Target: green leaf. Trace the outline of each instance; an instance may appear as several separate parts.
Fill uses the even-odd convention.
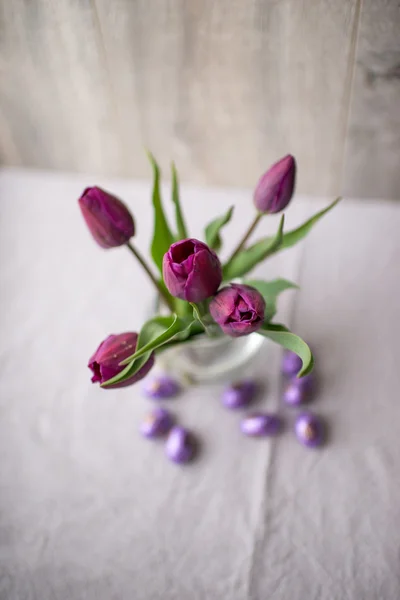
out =
[[[121,361],[120,365],[125,365],[138,358],[145,353],[153,350],[160,346],[164,343],[168,341],[177,334],[183,332],[190,325],[191,321],[189,323],[176,315],[158,316],[146,322],[140,331],[137,345],[135,353]]]
[[[168,290],[162,278],[158,280],[158,285],[162,288],[165,294],[170,300],[174,307],[174,313],[181,317],[191,317],[192,313],[189,303],[185,301],[172,296]],[[158,295],[155,302],[155,312],[159,313],[164,300]]]
[[[138,365],[142,366],[146,361],[143,362],[143,357],[149,358],[153,349],[152,347],[144,348],[156,340],[163,340],[167,331],[176,323],[177,317],[173,315],[164,317],[156,317],[145,323],[139,335],[135,353],[121,361],[120,365],[127,365],[123,370],[112,378],[103,383],[101,387],[106,387],[112,384],[120,382],[129,378],[138,371]]]
[[[279,324],[265,323],[258,333],[279,344],[285,348],[297,354],[302,359],[302,367],[297,376],[301,377],[311,372],[314,365],[314,359],[311,351],[307,344],[299,337],[288,330],[285,326]]]
[[[206,226],[205,233],[205,238],[208,246],[216,251],[220,250],[222,245],[222,241],[220,233],[221,228],[227,224],[231,219],[234,210],[234,206],[231,206],[226,213],[222,216],[217,218],[211,222]]]
[[[189,237],[186,226],[181,207],[180,203],[179,184],[178,176],[174,162],[171,166],[172,174],[172,200],[175,205],[175,213],[176,221],[178,236],[178,240],[185,239]]]
[[[157,349],[157,353],[160,353],[178,344],[181,345],[185,343],[190,342],[192,338],[199,335],[203,335],[205,332],[203,327],[197,319],[191,322],[188,334],[184,336],[184,337],[180,339],[181,334],[177,334],[174,338],[164,344]]]
[[[254,287],[260,292],[266,302],[265,319],[266,321],[270,321],[276,313],[277,307],[276,309],[277,298],[279,294],[288,289],[298,289],[298,286],[292,282],[284,279],[276,279],[271,281],[255,280],[245,280],[244,284]]]
[[[152,154],[149,151],[148,156],[153,169],[153,186],[152,199],[154,211],[154,226],[153,237],[151,245],[151,254],[154,261],[161,274],[162,272],[162,263],[165,252],[167,252],[171,244],[175,241],[166,219],[161,200],[160,185],[160,170]]]
[[[151,356],[151,352],[148,352],[137,359],[128,364],[122,371],[110,379],[105,382],[101,384],[101,387],[107,387],[113,384],[122,382],[128,379],[138,372],[141,369]]]
[[[285,233],[283,237],[283,241],[280,249],[285,249],[289,248],[293,246],[306,237],[315,224],[327,213],[338,204],[342,197],[338,197],[338,198],[325,208],[317,213],[296,229],[290,231]]]
[[[281,242],[274,244],[277,236],[264,238],[241,252],[225,265],[223,269],[225,281],[236,277],[240,277],[252,270],[256,265],[275,253],[281,250],[289,248],[305,238],[315,224],[342,199],[338,198],[327,207],[317,213],[299,227],[283,234]]]
[[[278,250],[282,246],[283,237],[284,215],[282,215],[277,232],[274,237],[266,238],[255,244],[249,248],[241,251],[228,262],[223,268],[223,277],[225,281],[233,279],[237,277],[241,277],[250,271],[259,263]]]
[[[136,350],[134,354],[121,361],[120,365],[127,365],[121,372],[101,385],[105,387],[126,380],[136,373],[147,361],[153,351],[170,341],[176,339],[182,342],[190,335],[192,323],[184,320],[175,315],[169,316],[159,316],[147,321],[140,332]]]
[[[207,324],[203,317],[204,316],[201,311],[200,307],[196,304],[191,302],[189,303],[193,310],[193,315],[196,320],[203,326],[206,331],[207,329]]]

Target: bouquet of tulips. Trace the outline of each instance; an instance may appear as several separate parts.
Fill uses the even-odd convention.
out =
[[[112,388],[130,385],[143,378],[152,367],[157,354],[176,344],[186,344],[199,335],[215,336],[224,335],[235,337],[257,333],[270,339],[298,355],[302,362],[299,378],[313,369],[313,356],[307,344],[283,325],[273,322],[278,296],[281,292],[296,285],[284,279],[269,281],[246,278],[253,268],[281,250],[289,248],[304,238],[319,219],[337,204],[339,198],[294,230],[284,232],[284,214],[280,220],[276,234],[249,244],[248,240],[259,222],[264,216],[281,212],[287,207],[294,193],[296,174],[296,163],[293,156],[288,155],[277,162],[261,177],[254,191],[255,216],[246,233],[227,261],[223,265],[217,255],[222,245],[221,231],[233,216],[233,205],[225,214],[214,219],[205,228],[203,242],[189,237],[181,206],[177,171],[172,165],[172,201],[175,206],[175,228],[170,227],[163,209],[160,188],[160,170],[153,156],[149,155],[153,170],[152,202],[154,211],[154,227],[150,249],[154,266],[150,266],[132,242],[135,232],[135,225],[131,213],[122,201],[98,187],[87,188],[79,199],[81,211],[92,236],[101,247],[107,249],[125,245],[136,258],[156,289],[165,311],[144,323],[141,331],[109,335],[100,345],[89,361],[93,382],[99,382],[102,388]]]

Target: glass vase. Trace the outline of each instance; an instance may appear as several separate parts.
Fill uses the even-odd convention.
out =
[[[232,338],[221,333],[216,337],[209,338],[206,334],[198,335],[190,341],[169,348],[158,355],[157,362],[160,367],[167,372],[188,382],[208,382],[240,377],[239,376],[251,359],[257,355],[267,340],[257,333],[237,338]]]

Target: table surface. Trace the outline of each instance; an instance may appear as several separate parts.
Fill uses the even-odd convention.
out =
[[[0,600],[243,600],[247,599],[336,600],[397,600],[400,596],[400,438],[400,382],[398,361],[400,270],[400,206],[388,203],[346,200],[319,223],[307,240],[257,269],[267,279],[278,275],[297,281],[302,290],[284,292],[278,317],[306,339],[315,351],[319,390],[313,409],[329,423],[329,443],[317,452],[300,447],[290,430],[275,440],[248,440],[238,433],[240,414],[227,412],[220,403],[221,384],[189,388],[169,404],[179,420],[198,434],[202,444],[198,461],[181,468],[166,461],[162,445],[141,439],[137,425],[150,405],[138,386],[106,391],[90,384],[87,360],[100,341],[109,333],[139,328],[152,300],[152,289],[125,249],[103,252],[91,241],[75,201],[84,187],[94,183],[89,177],[7,170],[0,171],[1,222],[0,229],[1,332],[0,507]],[[250,191],[182,188],[193,236],[201,236],[203,223],[232,204],[236,205],[235,221],[225,230],[229,250],[249,220]],[[96,180],[126,200],[136,216],[138,246],[146,252],[152,221],[148,182]],[[280,408],[279,347],[273,347],[249,368],[268,384],[259,406],[271,410]],[[329,200],[296,199],[287,214],[288,226],[300,223]],[[259,233],[274,231],[277,218],[263,219]],[[289,424],[293,412],[284,413]]]

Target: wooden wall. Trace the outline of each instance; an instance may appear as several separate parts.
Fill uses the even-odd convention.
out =
[[[396,0],[0,0],[0,161],[5,164],[147,178],[150,173],[142,148],[149,147],[165,168],[173,157],[185,181],[214,184],[253,185],[262,171],[278,157],[290,151],[299,159],[299,190],[304,193],[400,198],[400,3]]]

